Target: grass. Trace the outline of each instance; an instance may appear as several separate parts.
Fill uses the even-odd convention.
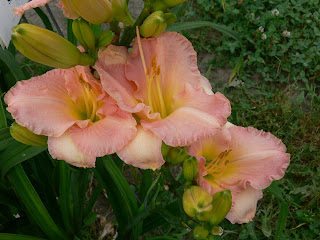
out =
[[[306,69],[307,64],[296,65],[291,51],[295,46],[287,50],[283,57],[271,56],[267,50],[263,49],[262,42],[258,39],[253,47],[251,42],[244,40],[246,52],[244,59],[245,64],[232,85],[228,87],[226,79],[213,79],[212,72],[223,69],[227,70],[235,65],[235,61],[240,54],[236,44],[217,33],[204,28],[196,31],[187,31],[183,34],[191,40],[197,52],[205,52],[212,55],[208,63],[200,63],[209,66],[211,72],[208,77],[213,86],[213,90],[222,92],[230,100],[232,107],[232,115],[228,120],[237,125],[246,127],[250,126],[270,132],[282,140],[287,145],[287,152],[291,154],[291,163],[284,178],[277,182],[285,194],[285,199],[289,206],[289,212],[283,236],[279,239],[320,239],[320,149],[320,104],[319,91],[320,87],[319,74],[314,65]],[[222,239],[273,239],[276,231],[276,223],[279,213],[279,205],[277,201],[268,191],[264,191],[264,198],[258,202],[257,213],[252,223],[240,225],[233,225],[225,220],[222,225],[226,231]],[[223,12],[220,1],[215,1],[211,9],[206,1],[202,0],[191,1],[187,7],[184,21],[197,20],[207,20],[228,25],[239,32],[244,39],[249,39],[252,33],[251,26],[241,14],[236,18],[230,16],[237,10],[242,11],[245,6],[240,6],[234,1],[227,1],[227,12]],[[247,52],[255,52],[259,44],[262,46],[260,53],[263,61],[257,58],[252,63],[252,54]],[[263,1],[264,7],[259,9],[267,15],[268,8],[278,7],[273,5],[271,1]],[[247,9],[254,8],[259,2],[247,2]],[[293,33],[301,27],[297,23],[290,28]],[[297,8],[299,1],[291,1],[297,11],[302,11]],[[309,36],[304,34],[299,40],[301,46],[303,39]],[[312,41],[320,41],[317,35]],[[283,25],[287,24],[290,20],[284,20]],[[289,41],[296,42],[293,36]],[[282,64],[283,59],[286,59],[286,65]],[[279,40],[279,45],[286,44]],[[302,30],[307,32],[308,28],[306,27]],[[311,58],[307,54],[305,60]],[[244,26],[239,30],[240,23]],[[303,10],[301,15],[308,11]],[[205,15],[200,13],[207,11]]]

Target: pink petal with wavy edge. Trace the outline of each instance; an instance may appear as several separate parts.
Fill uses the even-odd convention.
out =
[[[152,131],[164,141],[167,145],[174,146],[185,146],[197,141],[201,138],[215,134],[226,122],[227,117],[231,114],[231,108],[228,99],[218,92],[214,95],[207,95],[202,88],[195,90],[191,85],[187,84],[181,93],[176,95],[172,104],[174,110],[167,118],[153,122],[148,122],[141,120],[141,123],[144,128]]]
[[[31,78],[30,80],[20,81],[12,88],[8,92],[5,97],[5,101],[8,105],[7,109],[12,115],[15,120],[21,125],[27,128],[35,134],[56,137],[60,136],[70,127],[80,119],[79,112],[76,105],[70,97],[65,86],[65,75],[69,74],[71,70],[54,69],[41,76]]]
[[[241,224],[243,223],[247,223],[252,220],[255,215],[258,200],[262,198],[263,194],[261,190],[257,190],[252,187],[249,185],[247,185],[245,190],[232,195],[235,201],[230,211],[226,217],[232,224],[237,223]]]
[[[128,56],[128,49],[125,47],[121,46],[109,45],[103,50],[98,52],[98,61],[95,63],[102,66],[106,66],[112,64],[126,64]]]
[[[63,13],[67,18],[72,19],[76,19],[80,17],[80,16],[76,11],[72,5],[72,3],[68,0],[63,2],[65,2],[64,4],[61,0],[58,4],[55,5],[58,7],[62,9],[63,11]]]
[[[150,169],[154,170],[160,168],[165,162],[162,155],[161,150],[162,141],[155,135],[150,131],[143,129],[141,125],[138,125],[137,129],[138,131],[136,137],[130,141],[128,145],[127,145],[121,150],[117,152],[118,156],[126,163],[142,169]]]
[[[87,127],[82,129],[75,126],[71,127],[69,131],[73,141],[76,146],[83,152],[87,154],[100,157],[105,155],[114,153],[118,151],[124,147],[135,135],[137,131],[136,128],[136,122],[130,113],[125,112],[119,109],[110,98],[109,102],[104,102],[106,103],[102,107],[106,110],[100,109],[97,111],[101,114],[106,114],[105,118],[98,120],[100,121],[95,122]],[[115,108],[117,110],[112,112]],[[114,109],[110,110],[107,109]]]
[[[14,8],[14,14],[18,16],[18,17],[22,17],[22,16],[26,11],[30,9],[35,8],[46,5],[49,2],[53,0],[33,0],[25,4]]]
[[[201,156],[205,158],[206,160],[210,161],[215,159],[220,153],[225,151],[229,149],[229,147],[231,140],[231,135],[229,131],[224,127],[223,127],[217,131],[214,135],[203,138],[196,142],[191,144],[188,149],[189,154],[198,157],[196,156]]]
[[[229,147],[231,151],[228,157],[229,163],[223,177],[228,182],[236,182],[241,180],[241,183],[230,187],[229,188],[239,191],[245,188],[248,183],[254,188],[259,190],[267,188],[273,180],[277,180],[283,177],[290,162],[290,154],[286,153],[286,148],[282,141],[271,134],[251,127],[246,128],[235,126],[230,126],[229,130],[231,134],[231,142]]]
[[[58,137],[49,137],[48,140],[48,148],[49,152],[54,159],[63,160],[75,166],[80,167],[94,167],[95,163],[96,157],[88,154],[86,154],[79,150],[76,146],[72,140],[70,135],[68,131],[66,131],[62,136]]]
[[[156,56],[156,64],[160,66],[161,70],[160,76],[161,80],[160,81],[166,106],[170,106],[173,96],[183,90],[185,83],[191,84],[194,88],[198,88],[200,86],[201,76],[197,66],[197,56],[190,42],[180,34],[171,32],[167,32],[155,38],[141,39],[141,42],[147,67],[151,69],[151,59]],[[140,100],[144,101],[146,96],[146,82],[145,73],[143,68],[137,40],[134,41],[133,53],[129,56],[126,68],[126,78],[135,82],[138,88],[135,97]]]

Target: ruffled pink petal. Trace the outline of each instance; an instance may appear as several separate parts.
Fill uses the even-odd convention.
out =
[[[49,137],[48,140],[48,148],[49,152],[54,159],[63,160],[75,166],[80,167],[90,168],[95,166],[95,163],[96,157],[88,154],[86,154],[79,150],[76,146],[72,140],[70,135],[68,131],[66,131],[62,136],[58,137]]]
[[[249,185],[247,185],[246,189],[233,195],[234,201],[233,205],[230,211],[226,217],[230,222],[234,224],[237,223],[241,224],[243,223],[247,223],[252,220],[255,215],[258,200],[262,198],[263,194],[261,190],[257,190],[252,187]]]
[[[70,97],[65,86],[65,75],[69,74],[71,70],[54,69],[41,76],[31,78],[30,80],[20,81],[6,94],[5,101],[8,105],[7,109],[12,115],[15,120],[21,125],[28,128],[31,131],[36,134],[56,137],[60,136],[77,121],[81,119],[78,108]]]
[[[76,19],[80,17],[80,16],[77,12],[72,5],[71,1],[67,0],[68,1],[64,1],[64,4],[61,0],[58,4],[55,5],[58,7],[62,9],[63,11],[63,13],[67,18],[72,19]]]
[[[99,109],[97,113],[106,117],[90,125],[85,128],[80,128],[76,126],[71,127],[69,131],[73,141],[77,147],[83,152],[87,154],[100,157],[105,155],[114,153],[118,151],[124,147],[136,134],[136,122],[130,113],[125,112],[120,110],[110,99],[108,103],[104,98],[105,103],[103,106],[104,109]]]
[[[231,141],[231,135],[229,131],[224,127],[223,127],[217,131],[216,134],[203,138],[196,142],[191,144],[188,149],[188,153],[191,155],[196,156],[201,156],[205,158],[206,160],[210,161],[215,159],[220,153],[224,152],[229,149],[229,145]]]
[[[165,162],[162,156],[161,149],[162,141],[155,135],[151,131],[145,130],[139,124],[137,128],[137,133],[136,137],[132,140],[121,150],[117,152],[118,156],[126,163],[142,169],[150,169],[154,170],[160,168]]]
[[[214,94],[212,90],[212,86],[206,77],[201,76],[201,80],[199,86],[200,87],[201,87],[205,90],[206,94],[211,95],[213,95]]]
[[[112,98],[116,100],[121,109],[131,112],[138,112],[142,110],[143,106],[142,104],[138,104],[137,100],[134,97],[135,86],[134,83],[130,82],[125,78],[124,73],[124,65],[120,64],[109,65],[105,65],[97,63],[95,67],[99,73],[101,82],[104,89]]]
[[[95,63],[103,66],[104,66],[112,64],[126,64],[128,56],[128,49],[125,47],[121,46],[109,45],[107,48],[102,51],[99,51],[98,56],[98,61]]]
[[[22,17],[22,16],[25,12],[26,11],[30,9],[35,8],[46,5],[49,2],[53,0],[33,0],[25,4],[14,8],[14,14],[18,16],[18,17]]]
[[[174,111],[166,118],[158,121],[148,122],[141,120],[141,123],[144,128],[152,131],[164,141],[167,145],[174,146],[185,146],[197,141],[201,138],[215,134],[226,122],[227,118],[231,112],[231,108],[228,99],[219,93],[212,95],[207,95],[202,88],[195,90],[191,85],[186,84],[184,89],[181,93],[177,94],[173,100],[172,105]]]
[[[143,52],[145,57],[146,65],[151,70],[151,60],[154,56],[156,59],[156,64],[160,67],[161,71],[160,76],[161,80],[160,81],[163,93],[165,103],[170,106],[173,96],[183,90],[185,83],[191,84],[194,88],[198,88],[201,80],[201,76],[197,66],[197,56],[190,42],[180,34],[172,32],[167,32],[155,38],[143,39],[141,41]],[[126,78],[135,82],[138,88],[135,97],[143,101],[145,100],[146,92],[146,81],[145,74],[142,63],[137,40],[134,41],[133,53],[129,56],[126,68]]]
[[[251,127],[246,128],[235,126],[230,126],[229,130],[231,134],[231,141],[229,147],[231,151],[228,157],[229,163],[223,177],[228,182],[234,182],[241,181],[241,183],[232,187],[235,191],[239,191],[245,188],[248,183],[255,189],[264,189],[268,187],[273,180],[281,179],[284,175],[290,161],[290,154],[286,153],[286,148],[282,141],[270,133],[263,132]]]

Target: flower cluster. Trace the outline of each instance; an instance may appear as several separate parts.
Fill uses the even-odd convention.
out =
[[[289,156],[283,143],[273,135],[250,127],[246,128],[233,125],[226,120],[231,114],[230,101],[220,92],[214,93],[208,80],[200,74],[197,65],[197,56],[190,42],[180,34],[171,32],[161,34],[171,16],[156,11],[143,28],[145,34],[154,38],[140,38],[138,29],[131,53],[126,47],[112,45],[109,40],[97,53],[97,60],[92,66],[71,61],[73,56],[83,57],[85,49],[74,49],[68,56],[52,55],[53,47],[46,49],[41,46],[32,46],[34,58],[45,63],[60,62],[66,69],[54,69],[43,75],[19,82],[6,94],[5,99],[9,111],[17,123],[35,134],[47,136],[48,149],[53,158],[66,161],[78,167],[94,167],[96,158],[109,154],[116,153],[126,163],[142,169],[159,169],[166,162],[162,150],[163,146],[173,149],[186,146],[187,153],[183,155],[185,179],[189,182],[195,181],[201,190],[194,187],[185,191],[184,206],[187,214],[202,221],[207,221],[212,225],[217,225],[225,216],[233,223],[244,223],[250,221],[255,214],[257,202],[262,196],[262,190],[269,186],[273,180],[282,178],[289,163]],[[22,42],[32,41],[30,33],[37,33],[41,30],[22,25],[16,29],[14,42],[18,48]],[[98,23],[90,18],[81,11],[83,6],[71,1],[62,1],[66,15],[76,14],[93,23]],[[88,39],[90,30],[86,30],[87,34],[81,34],[87,26],[79,21],[75,27],[77,34],[87,49],[95,49],[95,41]],[[117,9],[128,9],[119,0],[100,2]],[[161,31],[157,32],[149,30],[155,19],[160,21]],[[35,6],[35,0],[16,10],[22,11]],[[219,203],[225,206],[223,214],[217,215]],[[37,34],[39,43],[46,39],[46,35]],[[26,44],[22,48],[27,56],[31,52]],[[65,45],[60,39],[57,47]],[[260,26],[259,31],[264,33],[264,28]],[[54,36],[49,43],[54,44]],[[205,203],[200,205],[195,199]],[[167,156],[174,154],[169,150]],[[109,19],[98,20],[104,22]],[[203,209],[197,209],[201,205]]]

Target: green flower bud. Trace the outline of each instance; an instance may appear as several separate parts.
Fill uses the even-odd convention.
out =
[[[196,217],[201,221],[209,221],[212,216],[212,196],[206,191],[200,187],[196,186],[192,186],[186,190],[183,195],[183,206],[184,210],[188,216],[192,217]]]
[[[161,11],[156,11],[146,18],[140,28],[140,32],[143,37],[156,37],[162,33],[163,32],[164,32],[167,26],[167,22],[164,17],[164,13]]]
[[[168,152],[166,159],[166,161],[172,164],[176,165],[182,162],[189,157],[188,153],[187,152],[186,147],[172,147]]]
[[[15,122],[14,121],[10,128],[10,132],[12,137],[16,140],[24,144],[34,146],[43,147],[47,147],[47,136],[37,135],[33,133],[26,128],[22,126]]]
[[[126,25],[133,25],[134,23],[134,21],[131,16],[128,9],[127,2],[126,0],[111,0],[112,2],[112,11],[113,15],[116,20],[125,24]]]
[[[94,60],[86,54],[81,52],[77,47],[70,42],[59,35],[53,32],[43,28],[34,25],[28,24],[21,24],[13,28],[12,41],[17,50],[30,59],[34,61],[39,63],[57,68],[69,68],[73,67],[77,65],[88,65],[92,64]]]
[[[101,48],[108,46],[113,40],[115,36],[115,33],[110,30],[107,30],[103,32],[99,35],[98,40],[98,47]]]
[[[110,1],[111,0],[70,0],[75,9],[83,19],[90,23],[97,25],[101,24],[105,22],[110,22],[113,20],[112,5]]]
[[[224,220],[225,216],[227,215],[231,208],[232,204],[232,198],[231,191],[229,190],[224,190],[219,192],[218,192],[213,195],[212,200],[213,214],[209,222],[211,225],[215,226],[217,225]]]
[[[211,230],[210,229],[210,233],[214,235],[221,236],[223,233],[223,229],[221,227],[217,226],[213,226]]]
[[[166,21],[168,26],[173,24],[177,19],[176,15],[172,13],[165,13],[164,16],[163,16]]]
[[[183,174],[186,181],[191,181],[197,176],[198,168],[198,162],[196,158],[194,157],[189,156],[184,162],[183,165]]]
[[[64,7],[67,11],[68,12],[74,17],[76,18],[80,17],[79,13],[77,12],[72,3],[71,0],[60,0],[63,4]]]
[[[193,237],[197,240],[201,240],[206,239],[209,234],[209,231],[202,226],[197,226],[193,231]]]
[[[167,145],[163,142],[162,143],[161,148],[161,152],[163,156],[163,158],[166,158],[168,154],[169,150],[170,152],[171,147]]]
[[[72,29],[75,36],[79,42],[84,48],[94,50],[95,48],[95,36],[92,29],[89,24],[89,23],[82,19],[77,19],[73,21],[72,25]]]

